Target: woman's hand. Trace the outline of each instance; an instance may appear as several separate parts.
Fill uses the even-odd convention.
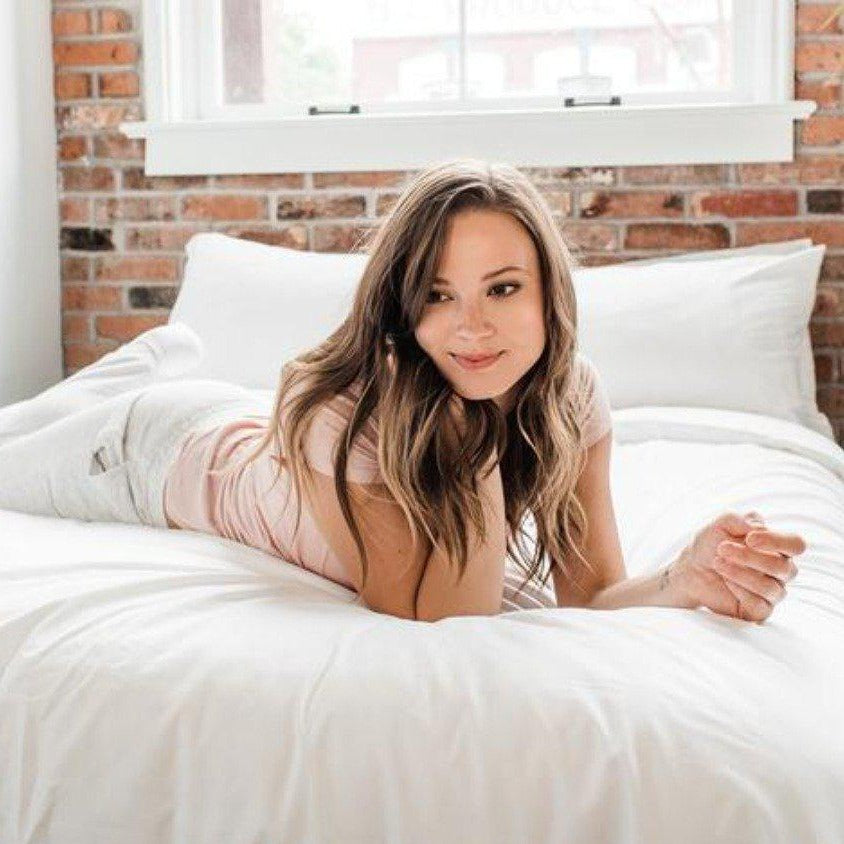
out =
[[[670,578],[678,590],[688,595],[692,602],[720,614],[760,623],[772,613],[775,605],[785,596],[785,584],[798,573],[792,557],[805,552],[806,544],[799,535],[774,532],[766,527],[761,516],[754,511],[741,516],[735,513],[725,513],[698,532],[670,570]]]

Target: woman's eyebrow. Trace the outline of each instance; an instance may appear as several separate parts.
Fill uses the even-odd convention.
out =
[[[501,274],[507,271],[513,270],[527,272],[527,270],[523,267],[515,265],[508,265],[486,274],[482,278],[483,281]],[[448,280],[437,276],[434,278],[434,282],[440,282],[446,284],[451,284]]]

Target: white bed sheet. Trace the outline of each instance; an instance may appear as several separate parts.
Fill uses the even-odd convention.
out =
[[[774,527],[799,532],[809,543],[787,597],[762,626],[702,611],[638,607],[621,610],[541,609],[423,624],[396,619],[351,605],[347,589],[258,551],[218,537],[125,525],[93,524],[0,511],[0,841],[72,844],[186,842],[597,842],[787,844],[844,840],[844,451],[811,430],[770,417],[695,408],[633,408],[614,412],[613,495],[629,575],[645,574],[673,558],[699,526],[726,509],[760,511]]]

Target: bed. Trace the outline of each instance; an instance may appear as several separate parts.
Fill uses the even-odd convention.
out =
[[[0,842],[151,844],[162,842],[597,842],[785,844],[844,841],[844,738],[838,724],[844,704],[844,450],[819,426],[778,414],[676,403],[614,406],[612,490],[628,575],[646,574],[674,558],[701,524],[727,510],[761,512],[771,525],[801,534],[809,545],[785,599],[763,625],[698,611],[643,606],[609,611],[543,608],[426,623],[393,618],[354,604],[350,590],[275,557],[222,538],[139,526],[62,520],[0,510]],[[812,414],[818,409],[789,407],[787,413]]]

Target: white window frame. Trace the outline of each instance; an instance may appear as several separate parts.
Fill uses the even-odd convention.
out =
[[[410,110],[402,112],[367,106],[365,113],[310,116],[273,116],[267,106],[246,106],[220,114],[201,87],[196,70],[200,53],[206,52],[204,66],[220,66],[207,58],[219,24],[215,18],[219,3],[202,0],[143,0],[144,89],[146,121],[120,124],[127,137],[146,139],[146,172],[150,175],[226,174],[413,169],[447,158],[467,156],[507,161],[518,166],[569,166],[791,161],[794,154],[794,120],[807,118],[818,106],[813,100],[794,100],[794,0],[736,0],[737,30],[754,43],[755,65],[737,63],[738,85],[748,101],[654,104],[645,96],[628,98],[622,106],[549,107],[547,98],[520,99],[516,108],[507,100],[489,101],[467,108],[465,103],[437,104],[438,111]]]

